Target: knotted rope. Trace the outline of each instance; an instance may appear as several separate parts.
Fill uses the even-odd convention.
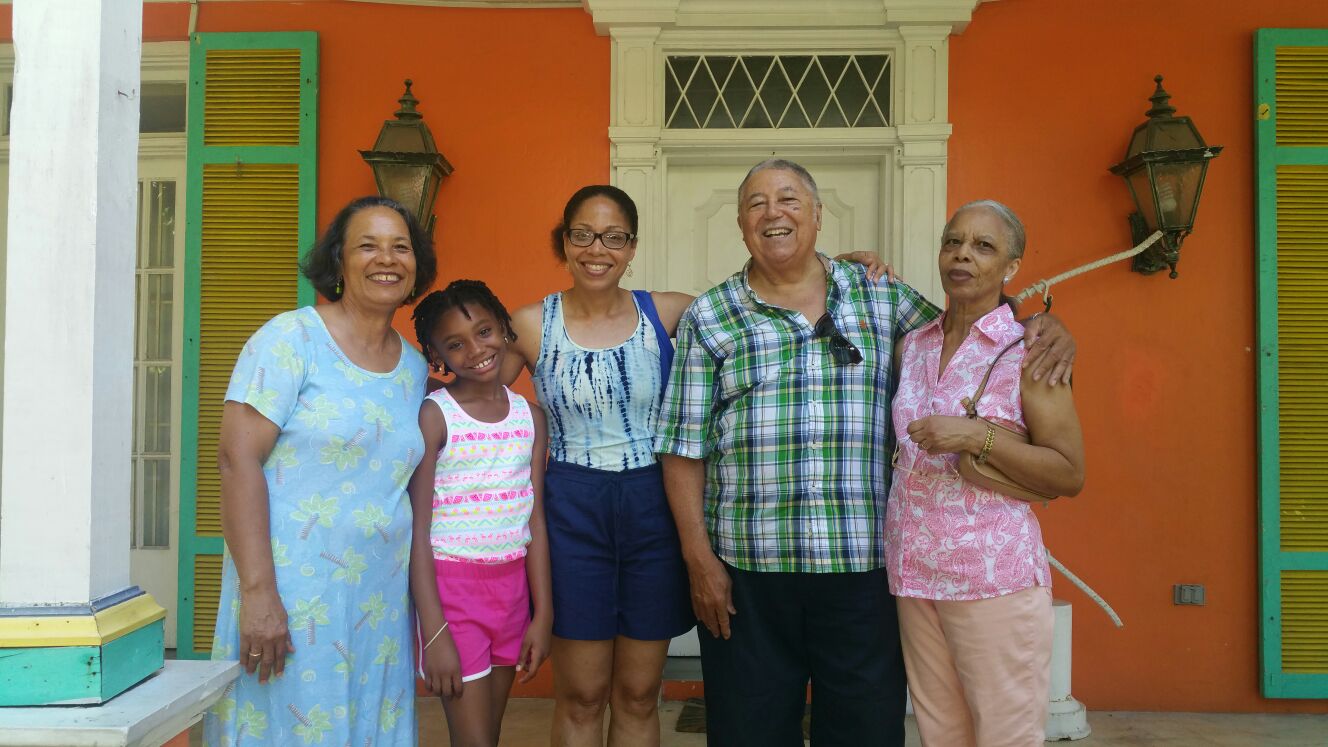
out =
[[[1156,231],[1142,242],[1131,249],[1108,256],[1057,275],[1049,279],[1039,280],[1026,288],[1014,297],[1017,306],[1038,292],[1042,294],[1046,310],[1050,310],[1052,302],[1052,296],[1049,291],[1052,285],[1124,259],[1130,258],[1143,252],[1163,236],[1162,231]]]

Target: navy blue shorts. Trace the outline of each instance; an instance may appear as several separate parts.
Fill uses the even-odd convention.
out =
[[[546,473],[544,498],[551,562],[555,636],[573,640],[610,640],[620,635],[642,641],[666,640],[685,633],[695,625],[687,575],[673,518],[664,492],[661,468],[657,465],[614,473],[550,460]]]

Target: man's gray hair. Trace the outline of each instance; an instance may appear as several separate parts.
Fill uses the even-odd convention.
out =
[[[814,179],[807,169],[795,162],[780,158],[771,158],[760,162],[751,168],[740,184],[738,192],[740,201],[744,187],[752,176],[759,172],[770,169],[790,171],[799,177],[812,194],[816,205],[821,205],[818,188]]]
[[[944,226],[943,235],[948,234],[952,224],[959,214],[967,210],[977,208],[984,208],[990,210],[1005,224],[1009,245],[1006,250],[1011,259],[1021,258],[1024,254],[1026,243],[1026,234],[1024,226],[1018,216],[1007,206],[995,200],[984,199],[967,203],[958,208]]]

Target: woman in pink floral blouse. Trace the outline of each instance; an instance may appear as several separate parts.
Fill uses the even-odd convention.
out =
[[[1024,226],[1008,208],[991,200],[961,206],[944,228],[939,256],[940,275],[949,301],[945,315],[901,339],[896,352],[900,383],[892,407],[898,447],[886,521],[887,569],[891,591],[896,597],[908,680],[923,744],[950,747],[1043,744],[1052,635],[1051,580],[1039,524],[1028,503],[971,483],[958,476],[958,460],[970,453],[1026,487],[1052,495],[1077,495],[1084,478],[1082,434],[1069,387],[1034,381],[1023,368],[1024,347],[1017,344],[998,359],[979,404],[979,415],[1029,437],[1029,444],[979,419],[966,418],[962,399],[972,397],[998,353],[1024,335],[1001,291],[1019,269],[1025,242]]]

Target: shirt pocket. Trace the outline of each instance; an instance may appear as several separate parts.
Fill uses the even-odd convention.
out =
[[[717,371],[717,386],[720,399],[726,404],[746,397],[759,395],[763,390],[773,390],[784,376],[786,367],[798,348],[796,342],[779,333],[769,321],[751,328],[733,340],[734,348]]]

